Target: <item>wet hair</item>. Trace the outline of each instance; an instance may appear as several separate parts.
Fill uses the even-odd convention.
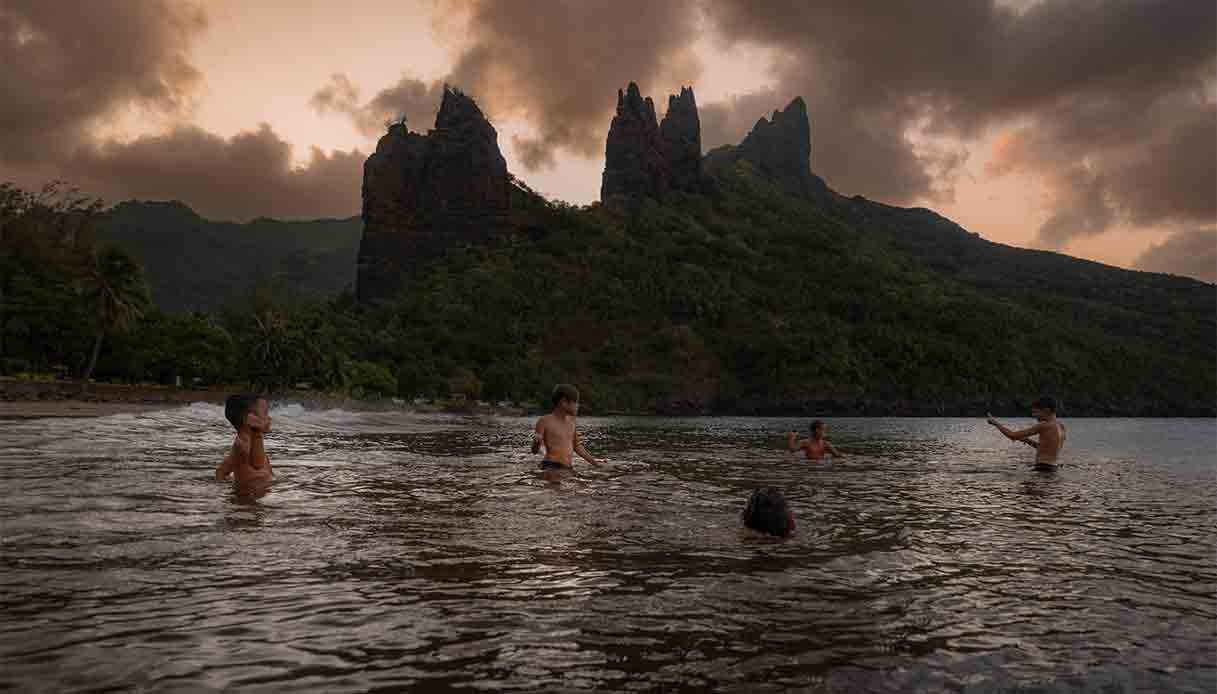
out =
[[[248,393],[241,393],[229,396],[226,401],[225,408],[225,417],[234,427],[239,430],[244,422],[246,415],[255,407],[256,403],[260,398],[256,395]]]
[[[579,402],[579,391],[574,385],[568,384],[559,384],[554,387],[552,395],[552,404],[556,407],[564,398],[573,402]]]
[[[786,537],[793,529],[790,510],[786,501],[780,492],[773,488],[754,491],[748,501],[742,517],[745,527],[778,537]]]
[[[814,435],[816,428],[823,428],[824,424],[822,420],[816,420],[811,422],[810,426],[810,430]]]
[[[1031,404],[1031,408],[1050,411],[1055,413],[1058,406],[1054,397],[1044,395],[1039,398]]]

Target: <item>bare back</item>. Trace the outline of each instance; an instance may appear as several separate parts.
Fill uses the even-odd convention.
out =
[[[541,434],[543,444],[545,448],[545,459],[561,463],[569,468],[573,463],[573,457],[576,435],[576,422],[573,416],[566,417],[554,414],[550,414],[541,417],[537,422],[536,431]]]
[[[1038,427],[1038,442],[1036,460],[1037,464],[1057,464],[1059,454],[1063,446],[1066,436],[1065,426],[1054,418],[1043,422]]]

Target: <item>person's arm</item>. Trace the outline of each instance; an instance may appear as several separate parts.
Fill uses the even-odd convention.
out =
[[[266,467],[267,462],[264,450],[263,436],[261,430],[255,430],[251,435],[249,462],[252,467],[259,469]]]
[[[576,429],[574,436],[574,442],[573,451],[590,464],[595,465],[601,464],[583,447],[582,442]]]
[[[247,416],[247,423],[251,430],[247,458],[250,466],[256,469],[264,468],[267,464],[264,450],[263,433],[264,429],[267,428],[267,421],[256,415],[251,414]]]
[[[832,444],[825,440],[825,451],[831,455],[835,457],[844,457],[844,455],[832,446]]]
[[[796,433],[792,431],[788,433],[787,440],[788,448],[789,452],[794,452],[798,451],[800,447],[796,445]]]
[[[1011,440],[1018,441],[1023,441],[1029,437],[1038,434],[1042,425],[1037,424],[1025,429],[1016,431],[1012,430],[1005,426],[989,415],[987,421],[994,426],[1005,436]]]
[[[532,437],[531,450],[532,454],[537,454],[542,446],[543,442],[544,427],[542,419],[538,419],[536,423]]]
[[[215,470],[215,480],[224,481],[232,474],[234,467],[234,461],[231,452]]]

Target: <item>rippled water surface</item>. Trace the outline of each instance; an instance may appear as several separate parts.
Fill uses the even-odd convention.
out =
[[[830,419],[829,439],[853,456],[815,465],[783,451],[782,432],[807,420],[582,418],[586,446],[609,463],[556,486],[538,479],[527,447],[532,420],[275,409],[275,433],[267,439],[277,478],[266,495],[250,497],[209,478],[232,435],[217,406],[198,405],[158,413],[77,420],[0,421],[0,689],[193,691],[558,690],[647,691],[1214,691],[1217,681],[1217,424],[1212,420],[1071,420],[1064,467],[1055,474],[1029,470],[1030,449],[1006,441],[979,419]],[[799,532],[785,543],[758,543],[741,538],[739,515],[749,491],[760,484],[780,487],[794,504]]]

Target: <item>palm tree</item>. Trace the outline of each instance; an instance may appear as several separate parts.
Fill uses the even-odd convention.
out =
[[[85,259],[81,287],[87,307],[94,317],[95,340],[90,360],[82,378],[82,390],[86,388],[97,362],[104,336],[122,333],[143,316],[150,304],[147,287],[144,281],[142,270],[136,261],[123,251],[113,246],[102,249],[93,248],[89,250]]]

